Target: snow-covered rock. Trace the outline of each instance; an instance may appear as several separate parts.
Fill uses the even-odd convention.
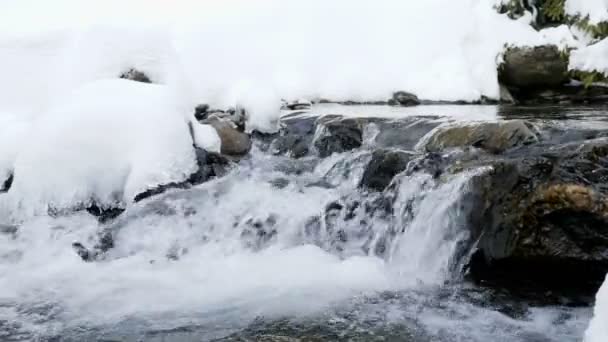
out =
[[[589,17],[590,23],[595,24],[604,21],[608,21],[608,0],[566,0],[564,7],[566,14],[574,16]]]
[[[85,204],[92,200],[99,205],[110,205],[129,202],[139,193],[160,184],[182,181],[197,170],[192,140],[184,116],[178,110],[170,93],[165,86],[116,79],[96,82],[83,86],[37,119],[28,133],[22,136],[14,163],[15,182],[9,192],[0,199],[0,204],[32,210],[44,210],[49,206],[55,208],[69,207],[77,203]]]
[[[569,69],[574,70],[586,71],[591,72],[596,71],[608,75],[608,38],[606,38],[597,43],[584,48],[572,51],[570,56]]]

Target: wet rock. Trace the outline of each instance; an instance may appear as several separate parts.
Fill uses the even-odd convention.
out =
[[[361,147],[363,139],[362,128],[356,120],[333,120],[329,119],[328,121],[319,125],[313,144],[320,157],[324,158],[329,156],[334,153],[340,153],[352,150]]]
[[[100,206],[96,203],[92,203],[85,209],[88,213],[98,218],[100,223],[104,223],[110,221],[119,216],[125,211],[125,208],[119,207],[104,207]]]
[[[390,183],[395,175],[405,170],[413,154],[402,151],[378,150],[373,152],[371,160],[366,167],[361,181],[359,185],[360,187],[376,191],[383,191]]]
[[[309,152],[310,148],[316,128],[316,122],[318,117],[306,115],[302,115],[301,113],[296,113],[294,114],[285,116],[280,121],[280,135],[273,142],[270,147],[273,154],[284,154],[294,158],[300,158],[306,156]]]
[[[76,253],[83,261],[88,262],[93,261],[94,257],[94,253],[86,248],[84,245],[79,242],[75,242],[71,244],[73,249]]]
[[[121,79],[125,79],[138,82],[148,83],[152,83],[151,79],[144,73],[138,70],[134,69],[129,69],[129,70],[121,74],[120,77]]]
[[[9,191],[13,183],[14,177],[13,173],[12,173],[8,175],[8,176],[0,185],[0,193]]]
[[[417,96],[411,93],[403,91],[399,91],[394,93],[391,99],[388,103],[389,105],[398,106],[413,106],[421,104]]]
[[[562,291],[566,295],[593,295],[604,280],[608,267],[608,139],[597,139],[591,141],[566,144],[552,148],[540,147],[502,160],[491,162],[492,171],[475,178],[471,184],[476,195],[474,211],[471,218],[473,235],[478,238],[476,250],[471,259],[469,272],[475,281],[521,290]]]
[[[366,125],[366,129],[371,129],[376,131],[373,140],[373,145],[382,148],[397,148],[407,150],[413,150],[417,143],[429,132],[440,124],[435,118],[421,117],[408,117],[410,118],[390,119],[383,119],[375,120]]]
[[[524,105],[557,104],[563,105],[566,104],[601,104],[608,103],[608,87],[600,85],[591,85],[586,87],[582,84],[569,84],[549,89],[542,88],[536,89],[512,89],[511,91],[517,102]]]
[[[545,45],[534,47],[517,47],[509,48],[504,54],[504,63],[499,67],[498,74],[500,82],[508,87],[523,88],[550,88],[559,86],[567,80],[567,73],[568,61],[560,52],[556,45]]]
[[[231,120],[223,119],[216,116],[211,116],[202,122],[210,125],[216,130],[221,141],[221,153],[230,156],[242,156],[248,153],[252,145],[250,136],[240,130],[236,124]]]
[[[176,182],[157,186],[135,196],[134,201],[138,202],[150,197],[161,194],[170,189],[185,189],[195,185],[201,184],[215,177],[220,177],[226,173],[230,165],[230,161],[225,157],[219,154],[201,149],[197,148],[195,149],[198,167],[197,171],[188,177],[188,179],[182,182]]]
[[[423,147],[427,152],[435,152],[450,148],[462,147],[474,147],[483,149],[491,153],[500,153],[512,148],[538,142],[538,138],[535,132],[531,129],[531,125],[524,121],[520,120],[510,120],[506,121],[469,123],[440,126],[430,133],[424,142]]]

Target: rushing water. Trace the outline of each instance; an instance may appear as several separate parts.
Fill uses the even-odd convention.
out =
[[[56,218],[38,217],[25,221],[16,232],[7,229],[0,236],[0,341],[264,341],[293,341],[276,336],[299,337],[311,341],[579,341],[592,312],[589,308],[535,307],[469,286],[460,276],[468,239],[464,197],[470,177],[482,169],[438,180],[422,171],[398,175],[385,195],[366,193],[357,188],[369,152],[361,151],[336,155],[326,159],[306,158],[297,161],[256,150],[227,175],[189,190],[172,191],[133,206],[115,221],[103,225],[84,212]],[[84,263],[70,247],[75,240],[92,247],[103,229],[115,233],[115,247],[96,262]],[[479,107],[480,115],[499,115],[495,107]]]

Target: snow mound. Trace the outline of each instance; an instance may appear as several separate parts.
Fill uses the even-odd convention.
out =
[[[566,0],[565,5],[565,13],[574,16],[578,15],[584,18],[589,17],[590,23],[595,24],[604,21],[608,21],[608,0]]]
[[[608,341],[608,278],[596,296],[596,305],[594,311],[594,316],[585,335],[585,342],[604,342]]]
[[[166,87],[117,79],[93,82],[82,87],[38,118],[22,138],[14,163],[15,182],[9,192],[0,198],[4,205],[12,205],[32,211],[69,207],[75,204],[86,204],[90,199],[102,205],[130,202],[136,194],[156,185],[171,182],[181,181],[197,169],[191,138],[187,124]]]
[[[594,71],[601,72],[608,76],[608,38],[606,38],[601,41],[593,45],[576,50],[573,50],[570,57],[569,68],[573,70],[590,71],[590,72]]]

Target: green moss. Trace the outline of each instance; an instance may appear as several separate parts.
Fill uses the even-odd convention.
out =
[[[566,18],[564,6],[566,0],[545,0],[540,2],[539,10],[541,14],[551,22],[562,22]]]
[[[589,71],[571,70],[569,73],[571,78],[582,82],[586,88],[590,87],[593,84],[597,82],[604,82],[608,81],[608,76],[600,72],[594,71]]]
[[[580,29],[587,32],[595,39],[601,40],[608,37],[608,22],[601,22],[597,24],[590,24],[588,16],[582,19],[579,17],[575,17],[570,19],[571,24],[576,26]]]

